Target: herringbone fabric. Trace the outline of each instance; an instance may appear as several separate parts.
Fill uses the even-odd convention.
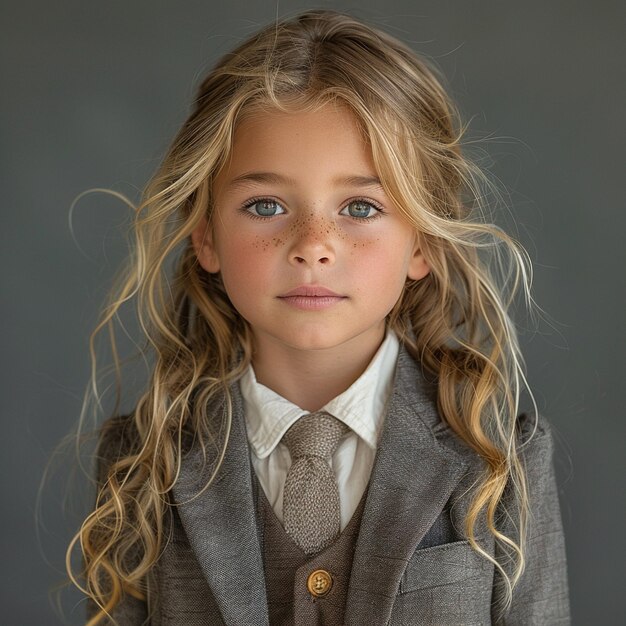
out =
[[[285,530],[307,555],[315,554],[332,543],[340,532],[340,506],[338,489],[335,476],[328,462],[342,437],[349,429],[345,424],[326,412],[321,411],[301,417],[285,434],[282,440],[288,448],[293,461],[286,477],[283,498],[283,521]]]

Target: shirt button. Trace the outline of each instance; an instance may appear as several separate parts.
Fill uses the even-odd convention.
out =
[[[315,597],[322,597],[328,594],[332,587],[333,581],[330,573],[322,569],[312,571],[307,580],[307,588],[311,595]]]

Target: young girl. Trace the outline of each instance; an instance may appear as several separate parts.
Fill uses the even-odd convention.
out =
[[[112,324],[122,304],[134,297],[154,363],[152,378],[131,415],[111,417],[99,433],[97,501],[68,550],[69,574],[88,596],[89,624],[213,625],[292,624],[562,624],[570,620],[564,548],[548,423],[536,414],[517,413],[524,375],[518,341],[507,309],[520,285],[529,303],[530,273],[522,247],[495,226],[480,220],[479,171],[462,156],[459,117],[431,67],[400,42],[347,16],[329,11],[311,11],[265,28],[222,59],[200,86],[196,104],[135,212],[136,245],[130,267],[96,331]],[[84,571],[75,572],[69,557],[79,543]],[[173,256],[179,260],[173,277],[166,269]]]

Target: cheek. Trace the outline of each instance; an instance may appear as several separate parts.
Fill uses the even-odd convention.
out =
[[[374,240],[355,242],[352,249],[352,274],[358,281],[361,290],[366,290],[393,298],[398,298],[406,282],[408,267],[408,243],[402,240],[389,239],[382,236]]]
[[[221,265],[221,272],[225,286],[232,298],[235,293],[243,291],[248,292],[254,291],[265,284],[263,277],[267,275],[267,272],[275,245],[271,238],[265,238],[257,236],[247,236],[243,237],[230,237],[220,248],[219,253]]]
[[[352,241],[351,252],[352,261],[355,267],[361,268],[361,271],[367,273],[371,272],[375,275],[384,274],[382,275],[392,276],[397,273],[401,273],[406,264],[406,257],[404,249],[400,242],[396,242],[383,236],[372,239],[364,239],[356,241]]]
[[[375,284],[378,290],[382,293],[386,293],[395,292],[404,285],[406,275],[403,265],[390,257],[389,253],[385,256],[380,256],[376,259],[370,259],[365,262],[362,268],[362,274],[366,275],[365,283]]]

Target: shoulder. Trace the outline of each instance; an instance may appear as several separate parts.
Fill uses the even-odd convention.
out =
[[[111,466],[119,460],[137,452],[141,446],[140,436],[135,424],[134,414],[132,414],[111,417],[104,421],[99,430],[95,456],[98,469],[97,473],[99,482],[103,482]]]
[[[558,500],[554,458],[554,451],[553,428],[547,418],[540,414],[536,417],[532,415],[523,414],[518,417],[518,434],[517,451],[525,476],[528,502],[536,515],[539,509],[552,507]]]
[[[139,442],[139,434],[135,425],[134,414],[109,417],[100,427],[98,439],[98,449],[99,453],[109,458],[113,458],[126,455],[132,452],[137,446]]]
[[[525,412],[519,415],[516,422],[517,442],[518,450],[523,458],[528,462],[532,458],[538,460],[541,458],[550,460],[553,452],[553,429],[548,419],[540,413],[535,415]]]

